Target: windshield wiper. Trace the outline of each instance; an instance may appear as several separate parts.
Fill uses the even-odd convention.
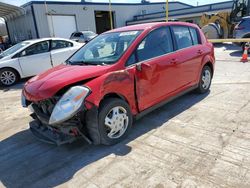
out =
[[[107,65],[103,62],[92,62],[78,61],[69,61],[71,60],[67,61],[67,64],[76,65]]]

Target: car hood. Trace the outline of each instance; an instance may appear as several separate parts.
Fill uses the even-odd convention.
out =
[[[109,70],[110,66],[84,66],[60,65],[47,71],[41,74],[34,77],[27,82],[24,87],[23,92],[28,101],[39,101],[50,98],[53,96],[60,90],[66,86],[93,78],[97,77],[104,74]]]

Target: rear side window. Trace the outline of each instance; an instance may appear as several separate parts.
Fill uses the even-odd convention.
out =
[[[200,43],[199,40],[198,33],[196,29],[191,27],[188,29],[190,29],[191,37],[192,37],[193,45],[198,45]]]
[[[78,32],[76,33],[74,33],[73,37],[82,37],[84,35],[82,33]]]
[[[44,41],[34,44],[31,46],[22,51],[21,56],[27,56],[39,54],[48,52],[49,50],[49,41]]]
[[[61,40],[52,40],[51,46],[51,50],[59,49],[64,48],[71,47],[74,45],[70,42]]]
[[[165,54],[169,53],[173,51],[173,47],[171,35],[170,30],[168,27],[163,27],[158,29],[157,29],[148,34],[145,39],[141,42],[136,51],[138,62],[146,60],[156,57],[161,56]]]
[[[177,45],[178,49],[181,49],[189,47],[193,45],[192,39],[191,35],[189,31],[189,28],[184,26],[173,26],[172,28],[173,30]]]

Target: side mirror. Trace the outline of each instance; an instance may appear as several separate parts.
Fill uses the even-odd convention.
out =
[[[146,63],[138,63],[140,64],[136,64],[136,69],[139,73],[138,76],[142,79],[146,80],[150,80],[152,77],[153,73],[153,69],[151,65]]]
[[[139,64],[136,64],[136,70],[140,72],[142,71],[142,67],[140,62]]]
[[[148,70],[152,69],[152,66],[150,64],[144,63],[138,63],[140,64],[136,64],[136,67],[137,71]]]

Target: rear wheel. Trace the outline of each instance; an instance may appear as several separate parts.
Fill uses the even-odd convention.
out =
[[[18,80],[18,75],[16,71],[10,68],[3,68],[5,69],[1,69],[0,72],[0,84],[4,86],[10,86],[15,84]]]
[[[132,116],[129,105],[124,101],[120,99],[112,98],[105,100],[101,106],[99,112],[99,125],[98,123],[100,133],[101,141],[102,144],[107,145],[112,145],[117,143],[123,140],[128,134],[131,128],[132,124]]]
[[[208,92],[209,88],[210,89],[212,78],[212,71],[210,67],[206,65],[206,66],[203,67],[200,77],[199,86],[198,84],[197,92],[202,94]]]

